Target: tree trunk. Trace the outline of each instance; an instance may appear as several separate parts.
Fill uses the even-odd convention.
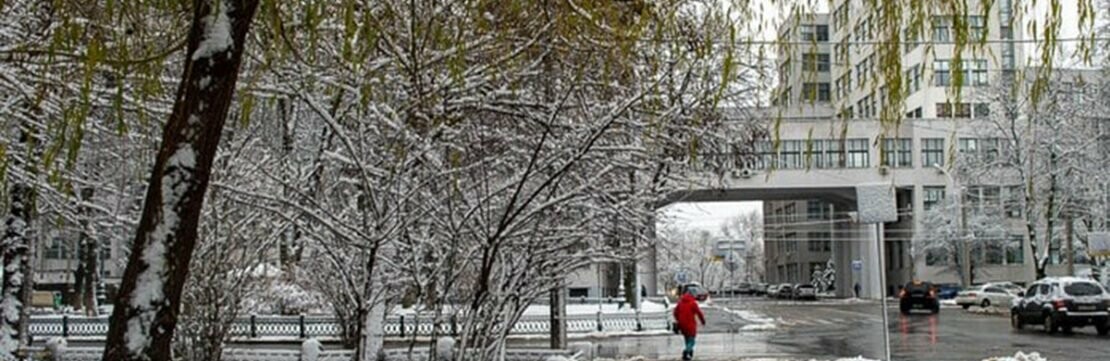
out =
[[[165,126],[162,141],[148,185],[143,211],[111,319],[103,361],[151,360],[166,361],[171,360],[171,347],[182,292],[197,237],[197,227],[213,161],[235,88],[247,35],[259,0],[194,0],[193,19],[189,34],[184,69],[171,116]]]
[[[4,269],[0,294],[0,359],[10,359],[14,357],[9,353],[17,350],[26,337],[24,333],[26,329],[23,316],[29,287],[25,287],[29,278],[24,267],[30,255],[30,240],[27,234],[32,208],[32,189],[25,184],[17,183],[12,186],[10,211],[5,221],[4,236],[0,244]]]
[[[96,290],[99,283],[99,245],[93,234],[91,216],[92,211],[88,206],[95,192],[95,188],[81,188],[80,193],[80,203],[78,207],[81,219],[79,240],[81,257],[75,280],[75,287],[78,295],[77,300],[78,309],[82,309],[87,316],[98,316],[98,307],[96,295]]]

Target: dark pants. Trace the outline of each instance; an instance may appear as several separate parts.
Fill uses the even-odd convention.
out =
[[[696,336],[684,336],[685,342],[685,348],[683,352],[682,360],[692,360],[695,346],[696,344]]]

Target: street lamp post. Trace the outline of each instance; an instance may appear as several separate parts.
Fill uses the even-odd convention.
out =
[[[960,217],[958,221],[959,233],[961,241],[961,257],[964,259],[961,265],[962,271],[962,282],[965,288],[971,286],[972,279],[971,274],[971,265],[970,238],[967,229],[967,210],[962,203],[962,191],[958,183],[948,170],[937,164],[931,166],[936,169],[948,178],[948,193],[956,197],[955,204],[960,213]]]

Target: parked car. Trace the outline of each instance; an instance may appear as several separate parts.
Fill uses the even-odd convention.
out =
[[[697,282],[692,282],[687,284],[679,285],[677,294],[680,298],[684,293],[689,293],[694,296],[697,301],[702,302],[708,300],[709,296],[708,291]]]
[[[768,285],[766,289],[765,294],[768,298],[777,298],[778,296],[780,285],[776,284],[772,285]]]
[[[924,282],[915,280],[906,284],[899,294],[900,308],[901,314],[910,314],[912,310],[919,309],[927,310],[934,314],[939,313],[940,305],[935,286],[928,282]]]
[[[962,291],[962,287],[958,284],[947,283],[943,284],[936,285],[937,291],[937,298],[943,300],[955,299],[960,291]]]
[[[789,299],[793,297],[793,285],[788,283],[783,283],[785,284],[780,284],[778,290],[776,298],[783,299]]]
[[[769,285],[765,283],[758,283],[753,286],[753,294],[756,295],[766,295]]]
[[[817,291],[815,286],[808,284],[800,284],[793,287],[793,299],[802,300],[817,300]]]
[[[1069,333],[1075,328],[1094,326],[1100,336],[1110,334],[1110,294],[1099,284],[1092,280],[1070,277],[1059,277],[1038,280],[1029,286],[1011,308],[1011,322],[1014,329],[1021,329],[1028,324],[1041,324],[1047,333],[1054,333],[1058,331]]]
[[[957,304],[961,306],[966,310],[973,306],[978,306],[984,308],[993,306],[1008,307],[1012,304],[1017,294],[999,284],[990,283],[978,286],[959,292],[955,300]]]
[[[749,283],[741,283],[736,287],[735,292],[736,294],[745,295],[751,295],[753,292],[753,286]]]

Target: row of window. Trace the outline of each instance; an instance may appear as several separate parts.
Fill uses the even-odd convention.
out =
[[[936,118],[984,118],[989,117],[990,113],[989,103],[958,103],[945,102],[941,103],[936,103]]]
[[[800,169],[815,168],[819,169],[836,168],[866,168],[870,166],[870,147],[866,138],[858,138],[854,139],[836,140],[783,140],[777,153],[774,150],[771,142],[760,142],[756,144],[756,150],[757,156],[752,168],[761,169]]]
[[[772,166],[776,169],[839,168],[869,168],[870,148],[867,138],[854,138],[842,140],[831,139],[799,140],[782,140],[777,154],[771,142],[760,142],[756,144],[757,162],[754,166],[758,169],[765,169]],[[1000,138],[959,138],[957,142],[960,159],[989,163],[998,160],[1005,145]],[[913,140],[909,138],[886,138],[880,143],[880,164],[893,168],[913,168]],[[921,138],[921,167],[942,166],[946,164],[945,138]]]

